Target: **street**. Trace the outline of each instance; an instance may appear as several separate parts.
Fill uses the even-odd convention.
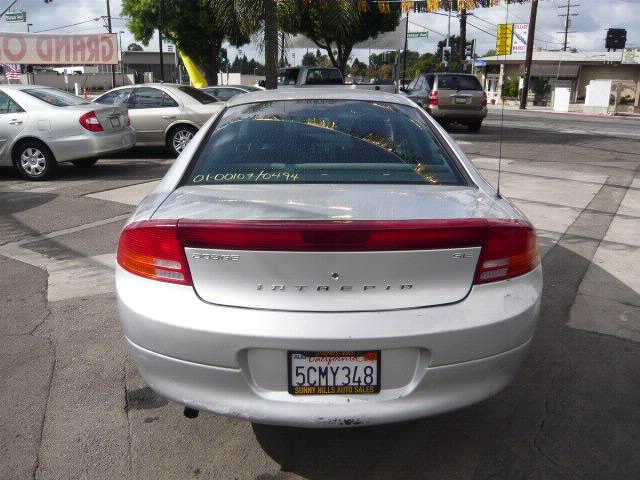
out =
[[[640,120],[493,109],[478,134],[454,126],[450,131],[487,179],[495,185],[498,174],[498,137],[502,135],[501,191],[535,223],[543,260],[545,283],[540,325],[524,365],[512,386],[487,401],[449,414],[400,424],[339,430],[306,430],[261,425],[202,412],[196,419],[185,418],[182,406],[161,398],[145,385],[128,356],[117,313],[113,282],[113,265],[119,231],[130,213],[173,163],[170,155],[161,149],[137,149],[100,161],[95,167],[84,169],[62,164],[54,181],[25,182],[10,168],[0,168],[0,416],[0,479],[349,479],[353,478],[455,480],[640,479],[640,342]],[[498,123],[504,114],[502,134]]]

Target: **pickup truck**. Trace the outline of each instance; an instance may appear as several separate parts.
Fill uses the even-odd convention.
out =
[[[344,79],[341,73],[337,68],[325,67],[290,67],[278,69],[278,87],[295,87],[299,88],[335,85],[361,89],[376,90],[380,90],[396,94],[397,90],[395,83],[390,80],[385,82],[351,83],[345,83]]]

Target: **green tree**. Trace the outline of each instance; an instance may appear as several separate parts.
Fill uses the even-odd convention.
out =
[[[316,61],[316,57],[313,53],[309,52],[306,52],[302,58],[302,66],[315,66],[317,65]]]
[[[418,58],[408,69],[409,76],[412,78],[422,73],[431,73],[445,70],[444,69],[444,66],[441,61],[441,58],[435,54],[431,53],[425,53]]]
[[[127,46],[127,51],[143,51],[143,47],[136,43],[132,43]]]
[[[246,35],[251,35],[260,31],[263,35],[263,44],[265,55],[265,65],[266,89],[277,89],[278,40],[278,9],[276,0],[208,0],[220,6],[218,7],[225,12],[224,18],[230,23],[238,22],[241,31]]]
[[[229,17],[224,9],[225,4],[216,0],[163,0],[164,8],[162,34],[174,42],[181,51],[188,55],[203,72],[209,85],[216,85],[219,69],[219,55],[223,41],[228,41],[236,47],[249,42],[248,34],[243,31],[235,16]],[[122,0],[122,15],[131,17],[128,26],[137,40],[147,45],[159,25],[160,0]]]
[[[328,0],[309,2],[302,0],[280,0],[279,5],[279,19],[284,31],[294,34],[302,34],[313,41],[318,47],[326,52],[332,65],[344,73],[354,45],[360,42],[376,36],[381,33],[394,30],[398,25],[400,17],[400,3],[384,4],[391,7],[388,13],[381,10],[378,3],[355,2],[346,0]]]
[[[367,66],[364,62],[360,62],[357,58],[355,58],[351,66],[350,71],[351,75],[353,78],[357,78],[366,76],[367,70]]]
[[[492,56],[496,56],[497,52],[495,49],[490,49],[481,56],[483,57]]]

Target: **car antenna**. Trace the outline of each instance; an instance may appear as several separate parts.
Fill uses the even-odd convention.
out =
[[[504,113],[504,107],[505,107],[503,95],[504,87],[503,89],[504,78],[504,74],[502,74],[503,80],[500,86],[501,90],[500,94],[501,106],[501,112],[499,132],[498,161],[498,169],[496,189],[496,195],[500,200],[502,197],[500,188],[501,176],[502,149],[503,139]],[[508,28],[509,22],[509,2],[506,2],[505,26]],[[503,45],[504,64],[506,65],[506,58],[507,56],[506,45]],[[506,44],[506,36],[504,36],[504,41]],[[505,71],[502,68],[501,71]]]

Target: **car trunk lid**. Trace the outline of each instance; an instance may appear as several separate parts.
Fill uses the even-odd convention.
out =
[[[154,215],[154,219],[179,218],[178,227],[196,292],[205,302],[238,307],[304,311],[352,311],[412,308],[452,303],[464,299],[472,285],[486,229],[486,216],[502,218],[513,215],[477,189],[470,187],[437,187],[378,185],[308,185],[292,186],[258,185],[226,185],[222,186],[183,187],[173,192]],[[380,200],[372,206],[371,195]]]

